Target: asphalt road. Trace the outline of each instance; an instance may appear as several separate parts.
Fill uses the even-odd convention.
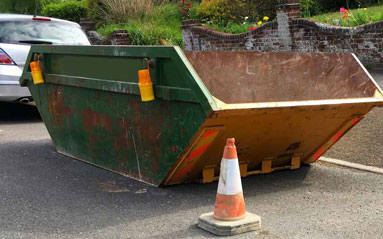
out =
[[[22,105],[0,104],[0,149],[0,238],[9,239],[18,238],[39,239],[52,238],[216,238],[211,234],[200,230],[196,225],[198,215],[213,210],[217,183],[204,185],[191,184],[161,188],[155,188],[144,184],[56,153],[45,127],[41,121],[35,107],[30,105]],[[243,180],[243,185],[247,210],[262,216],[262,231],[243,234],[232,238],[383,238],[383,176],[322,163],[317,163],[294,171],[287,171],[264,175],[251,176]],[[381,130],[380,111],[375,111],[363,121],[326,156],[337,156],[341,159],[358,155],[362,159],[375,157],[381,160],[382,151]],[[367,138],[371,141],[356,140],[355,144],[347,143],[347,137],[351,137],[354,130],[360,139]],[[366,124],[368,117],[372,121]],[[351,149],[353,153],[347,154]]]

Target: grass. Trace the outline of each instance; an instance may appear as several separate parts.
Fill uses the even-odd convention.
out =
[[[177,4],[165,4],[160,6],[155,6],[149,15],[141,19],[129,19],[126,23],[120,24],[113,24],[107,25],[98,29],[98,32],[109,38],[114,30],[128,30],[132,44],[137,45],[175,45],[182,46],[181,24],[182,16],[179,12]]]
[[[238,34],[243,33],[249,31],[249,28],[253,27],[256,28],[258,27],[256,23],[248,22],[246,21],[242,23],[237,23],[229,22],[226,26],[222,26],[214,24],[208,23],[204,25],[205,27],[222,32],[233,34]],[[263,21],[263,24],[267,22],[265,21]]]
[[[237,23],[229,22],[226,27],[214,24],[205,24],[204,26],[208,28],[222,32],[233,34],[237,34],[245,32],[247,32],[249,28],[255,25],[254,23],[245,22],[241,24]]]
[[[311,17],[311,19],[324,23],[332,25],[337,25],[347,27],[357,26],[361,25],[375,22],[379,21],[383,21],[383,4],[378,6],[370,7],[366,9],[360,8],[362,9],[355,9],[349,10],[349,17],[345,19],[342,19],[343,14],[339,12],[335,12],[322,14]]]
[[[154,0],[98,0],[103,4],[106,11],[102,11],[100,7],[100,9],[102,14],[102,18],[108,22],[125,22],[128,16],[131,18],[136,18],[143,17],[150,13],[153,8],[154,4]]]

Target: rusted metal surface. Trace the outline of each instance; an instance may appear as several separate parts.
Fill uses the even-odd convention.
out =
[[[264,102],[297,101],[327,99],[336,99],[351,98],[372,97],[376,88],[364,71],[355,60],[351,54],[337,53],[279,53],[267,52],[263,53],[253,52],[187,52],[186,55],[213,96],[226,103],[245,103]]]
[[[209,182],[219,174],[219,164],[226,138],[236,137],[242,176],[284,169],[297,169],[300,164],[313,162],[375,106],[382,105],[383,99],[381,91],[352,55],[346,54],[222,53],[213,52],[188,53],[189,61],[178,47],[105,47],[33,46],[27,60],[32,61],[35,54],[39,54],[45,83],[40,85],[33,85],[29,68],[25,68],[20,83],[29,87],[57,150],[61,153],[156,186],[176,184],[193,181],[200,181],[205,171],[205,182]],[[142,69],[148,59],[153,62],[150,71],[154,85],[155,101],[141,102],[138,86],[138,70]]]
[[[102,48],[66,47],[41,47],[35,47],[31,52],[37,52],[41,55],[45,84],[33,86],[28,69],[24,72],[22,83],[28,85],[57,150],[61,153],[148,183],[154,185],[159,185],[168,172],[169,168],[183,152],[202,123],[211,110],[210,105],[200,88],[194,90],[196,82],[179,81],[191,75],[174,48],[154,48],[151,53],[147,48],[122,48],[106,47]],[[148,66],[144,64],[147,57],[155,62],[155,68],[151,68],[152,78],[155,84],[156,101],[143,103],[140,99],[138,87],[138,70]],[[28,57],[33,60],[33,53]],[[209,107],[203,107],[203,103]]]

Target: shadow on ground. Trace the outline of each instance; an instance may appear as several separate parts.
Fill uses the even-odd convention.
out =
[[[31,104],[9,103],[7,102],[0,102],[0,123],[15,123],[36,122],[40,122],[41,118],[37,108],[35,105]]]
[[[180,185],[163,188],[156,188],[56,153],[50,140],[38,140],[40,141],[4,143],[0,145],[0,195],[0,212],[1,216],[0,231],[13,231],[54,233],[58,229],[62,232],[73,233],[87,231],[90,227],[95,230],[122,223],[133,222],[159,216],[201,207],[214,205],[217,183],[203,185],[199,184],[192,184]],[[286,191],[305,186],[304,181],[311,167],[307,166],[295,171],[287,171],[265,175],[252,176],[243,180],[245,195],[248,198],[282,191]],[[194,227],[190,227],[190,230],[205,234]]]

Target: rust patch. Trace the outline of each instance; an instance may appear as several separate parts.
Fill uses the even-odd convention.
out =
[[[176,145],[172,145],[170,149],[170,150],[172,153],[176,153],[177,151],[177,146]]]
[[[235,103],[294,101],[355,98],[373,97],[376,87],[351,55],[347,54],[325,53],[281,53],[269,52],[265,53],[251,52],[192,51],[184,53],[212,95],[228,104]],[[226,87],[216,87],[221,85]]]
[[[94,132],[95,127],[97,127],[102,128],[111,133],[112,133],[113,128],[112,119],[109,115],[102,114],[88,109],[86,110],[81,111],[82,119],[82,124],[84,129],[87,133],[88,138],[89,142],[87,146],[89,150],[90,149],[88,153],[93,157],[97,157],[96,148],[100,146],[97,145],[103,140],[107,140],[105,139],[101,139],[101,137],[107,137],[107,135],[103,135],[101,136]]]
[[[160,137],[162,136],[163,127],[167,127],[165,122],[163,120],[162,113],[168,111],[167,106],[161,105],[155,112],[148,114],[142,113],[145,112],[143,103],[139,101],[131,101],[127,103],[125,112],[132,115],[127,116],[128,120],[123,118],[117,119],[117,125],[119,129],[118,137],[115,139],[114,146],[114,150],[121,150],[126,156],[129,151],[136,150],[140,163],[141,178],[145,177],[145,173],[151,172],[158,172],[160,166],[159,163],[163,151],[168,149],[162,149]],[[169,146],[168,153],[173,153],[177,151],[177,147],[173,147]],[[143,170],[144,165],[148,165],[151,169]],[[133,144],[133,137],[135,142],[135,148]],[[125,169],[120,169],[124,171]]]
[[[113,146],[114,150],[119,151],[123,150],[124,151],[129,151],[134,148],[133,147],[129,140],[131,138],[129,134],[129,128],[130,128],[132,124],[130,119],[117,119],[116,122],[118,128],[120,129],[118,133],[114,139],[114,143]],[[126,161],[126,157],[124,157],[123,161]]]
[[[100,127],[104,128],[108,131],[112,131],[112,120],[110,116],[89,110],[84,110],[83,112],[82,110],[83,118],[83,125],[85,129],[89,132],[92,132],[94,127]]]
[[[63,125],[63,118],[69,116],[72,112],[70,108],[65,106],[64,101],[64,96],[62,92],[61,86],[57,86],[48,96],[48,109],[51,114],[55,124],[57,124],[61,126]]]
[[[301,144],[301,142],[295,142],[297,143],[293,143],[287,147],[289,148],[286,149],[286,151],[295,150],[299,148]]]

